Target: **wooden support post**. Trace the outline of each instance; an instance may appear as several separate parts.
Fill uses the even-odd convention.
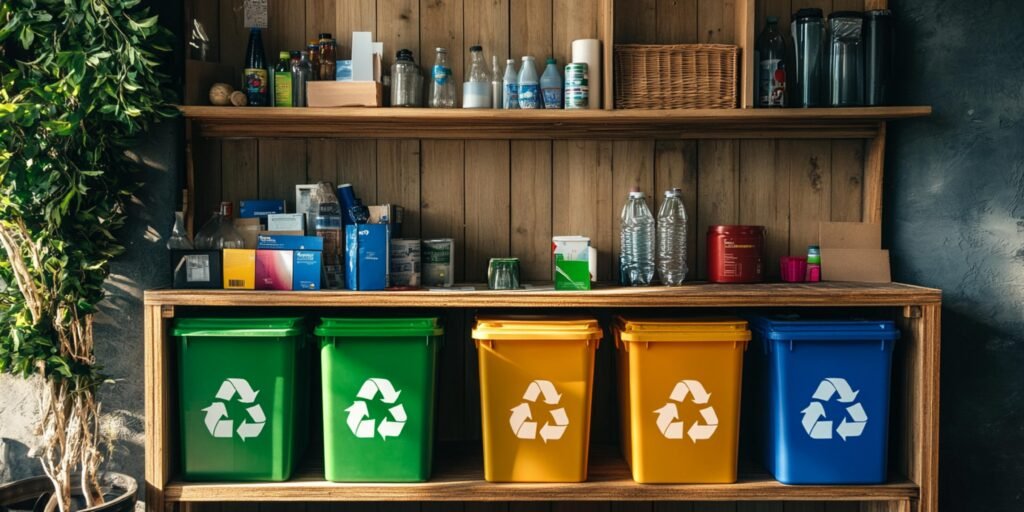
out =
[[[754,59],[756,20],[755,0],[738,0],[736,4],[735,33],[736,43],[740,48],[739,78],[740,82],[739,95],[739,108],[754,108],[755,85],[754,80]]]
[[[167,412],[169,404],[169,387],[173,381],[170,376],[167,358],[165,322],[161,314],[161,306],[146,306],[144,310],[144,338],[145,386],[145,444],[146,448],[145,465],[146,508],[148,512],[164,512],[164,489],[169,479],[171,454],[169,444],[170,433]]]
[[[876,136],[868,142],[867,154],[865,159],[863,203],[863,222],[874,223],[880,223],[882,219],[883,175],[885,160],[886,130],[886,122],[880,122]]]
[[[195,140],[193,132],[193,120],[186,120],[185,127],[186,188],[182,207],[184,212],[186,228],[190,236],[194,236],[195,232],[195,212],[196,208],[195,199]]]
[[[603,89],[602,98],[604,110],[614,110],[614,47],[615,43],[614,26],[614,0],[601,0],[598,22],[599,37],[602,41],[603,47],[602,64],[603,70],[602,85]]]

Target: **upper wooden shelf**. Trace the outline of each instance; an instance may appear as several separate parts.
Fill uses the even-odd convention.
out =
[[[598,501],[618,500],[635,501],[774,501],[785,500],[908,501],[919,498],[919,487],[904,478],[880,485],[816,486],[789,486],[781,484],[765,474],[741,474],[738,481],[732,484],[669,484],[645,485],[634,482],[624,461],[601,450],[591,456],[588,481],[581,483],[488,483],[483,479],[482,462],[479,456],[462,456],[439,460],[431,480],[423,483],[334,483],[325,481],[322,469],[311,468],[300,471],[289,481],[261,483],[195,483],[173,480],[164,488],[164,499],[171,502],[198,502],[221,501],[244,502],[296,501],[363,501],[370,502],[393,501]],[[447,452],[439,451],[439,457]]]
[[[195,123],[199,135],[210,137],[286,137],[440,139],[688,139],[728,138],[733,139],[820,138],[873,138],[884,121],[929,116],[932,110],[930,106],[790,109],[678,110],[614,110],[552,111],[374,108],[282,108],[181,106],[184,116]]]
[[[679,287],[649,287],[637,288],[602,286],[583,292],[542,289],[511,291],[491,291],[477,284],[473,289],[455,288],[443,291],[357,292],[348,291],[286,292],[211,290],[151,290],[144,293],[147,306],[282,307],[382,307],[435,308],[454,307],[477,308],[555,308],[578,307],[634,308],[643,307],[689,307],[872,306],[902,306],[940,303],[941,290],[902,284],[828,283],[810,284],[763,284],[741,285],[690,284]]]

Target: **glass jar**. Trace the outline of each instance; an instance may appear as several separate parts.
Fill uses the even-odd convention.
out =
[[[406,48],[397,52],[396,58],[391,70],[391,107],[418,107],[421,95],[417,91],[422,85],[422,79],[413,58],[412,52]]]

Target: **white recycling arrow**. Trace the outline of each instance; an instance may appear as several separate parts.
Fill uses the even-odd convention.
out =
[[[266,418],[262,407],[255,402],[259,392],[254,390],[247,380],[239,378],[227,378],[220,386],[215,396],[218,400],[231,401],[237,394],[239,403],[248,404],[254,404],[246,409],[250,421],[243,420],[236,431],[234,427],[234,421],[229,418],[225,403],[217,400],[202,410],[205,414],[204,422],[207,429],[214,438],[231,438],[236,432],[242,441],[260,436],[266,423]]]
[[[534,380],[528,386],[523,395],[524,402],[511,409],[511,414],[509,422],[515,436],[520,439],[531,440],[538,438],[538,433],[544,443],[562,438],[569,425],[569,419],[566,410],[561,407],[550,411],[551,421],[538,428],[537,422],[533,420],[530,403],[536,403],[538,399],[542,397],[545,404],[558,405],[561,400],[561,396],[552,382],[545,380]]]
[[[718,423],[717,414],[712,406],[701,408],[700,413],[704,423],[696,422],[691,425],[689,430],[685,430],[683,421],[677,421],[679,417],[678,407],[674,402],[683,403],[689,396],[694,404],[700,405],[709,404],[711,393],[707,392],[702,383],[697,380],[684,379],[676,383],[669,397],[669,402],[653,412],[657,415],[656,423],[660,432],[668,439],[682,439],[687,436],[695,443],[700,440],[710,439],[717,429]]]
[[[402,404],[398,404],[389,408],[390,419],[386,417],[379,422],[370,417],[368,404],[363,400],[375,400],[379,392],[381,402],[388,404],[395,404],[401,394],[401,390],[396,390],[390,380],[382,378],[368,378],[361,386],[356,396],[362,400],[356,400],[346,409],[347,415],[346,422],[350,430],[357,438],[373,439],[378,433],[385,442],[390,437],[396,437],[400,436],[408,419],[407,414]]]
[[[401,392],[396,390],[388,379],[376,378],[370,378],[365,381],[356,396],[366,400],[373,400],[376,396],[378,390],[382,396],[381,400],[386,404],[392,404],[396,402]]]
[[[854,403],[860,392],[854,390],[844,378],[829,377],[822,380],[812,396],[812,402],[801,412],[802,416],[801,422],[804,429],[812,439],[828,440],[833,439],[834,433],[839,435],[845,443],[849,438],[861,436],[865,430],[868,419],[866,412],[860,403]],[[850,422],[845,416],[837,427],[833,420],[825,420],[826,412],[822,402],[827,402],[837,395],[838,403],[853,403],[845,408]]]

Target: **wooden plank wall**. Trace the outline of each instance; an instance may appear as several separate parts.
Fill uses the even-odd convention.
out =
[[[322,180],[352,183],[366,204],[395,203],[406,207],[405,237],[454,237],[458,280],[483,281],[489,257],[509,255],[520,257],[524,280],[550,280],[550,236],[576,234],[590,236],[600,253],[598,278],[617,280],[618,213],[630,188],[637,185],[660,203],[662,190],[681,186],[690,216],[689,264],[693,278],[706,277],[704,234],[710,224],[757,223],[768,227],[769,276],[777,276],[779,256],[805,253],[820,220],[861,220],[865,141],[798,140],[518,141],[270,139],[201,141],[197,150],[197,222],[203,222],[219,200],[284,197],[293,208],[294,184]],[[351,53],[346,35],[355,30],[372,30],[390,55],[402,47],[411,49],[420,65],[433,63],[433,47],[446,46],[456,82],[461,83],[471,44],[483,44],[487,56],[553,55],[564,64],[572,39],[598,36],[599,12],[596,0],[271,0],[271,26],[265,33],[266,54],[274,60],[279,49],[297,48],[320,31],[331,31],[339,40],[341,59]],[[734,2],[718,0],[615,0],[615,30],[618,43],[734,42]],[[439,368],[441,393],[451,398],[440,401],[441,438],[451,440],[480,439],[475,349],[467,339],[472,312],[447,312],[448,340]],[[682,503],[516,504],[355,504],[262,506],[261,510],[420,510],[781,511],[851,511],[857,504],[693,504]],[[241,0],[195,1],[192,12],[220,31],[212,51],[226,64],[242,63],[248,33],[241,27]],[[795,9],[812,5],[826,10],[863,8],[864,0],[761,0],[757,6],[757,29],[768,15],[778,15],[784,27]],[[595,390],[595,416],[614,412],[614,393],[609,379]],[[614,421],[595,422],[595,440],[615,442]],[[610,374],[613,368],[610,349],[600,350],[598,365]],[[221,509],[218,504],[193,509]],[[239,507],[225,504],[224,512]]]

